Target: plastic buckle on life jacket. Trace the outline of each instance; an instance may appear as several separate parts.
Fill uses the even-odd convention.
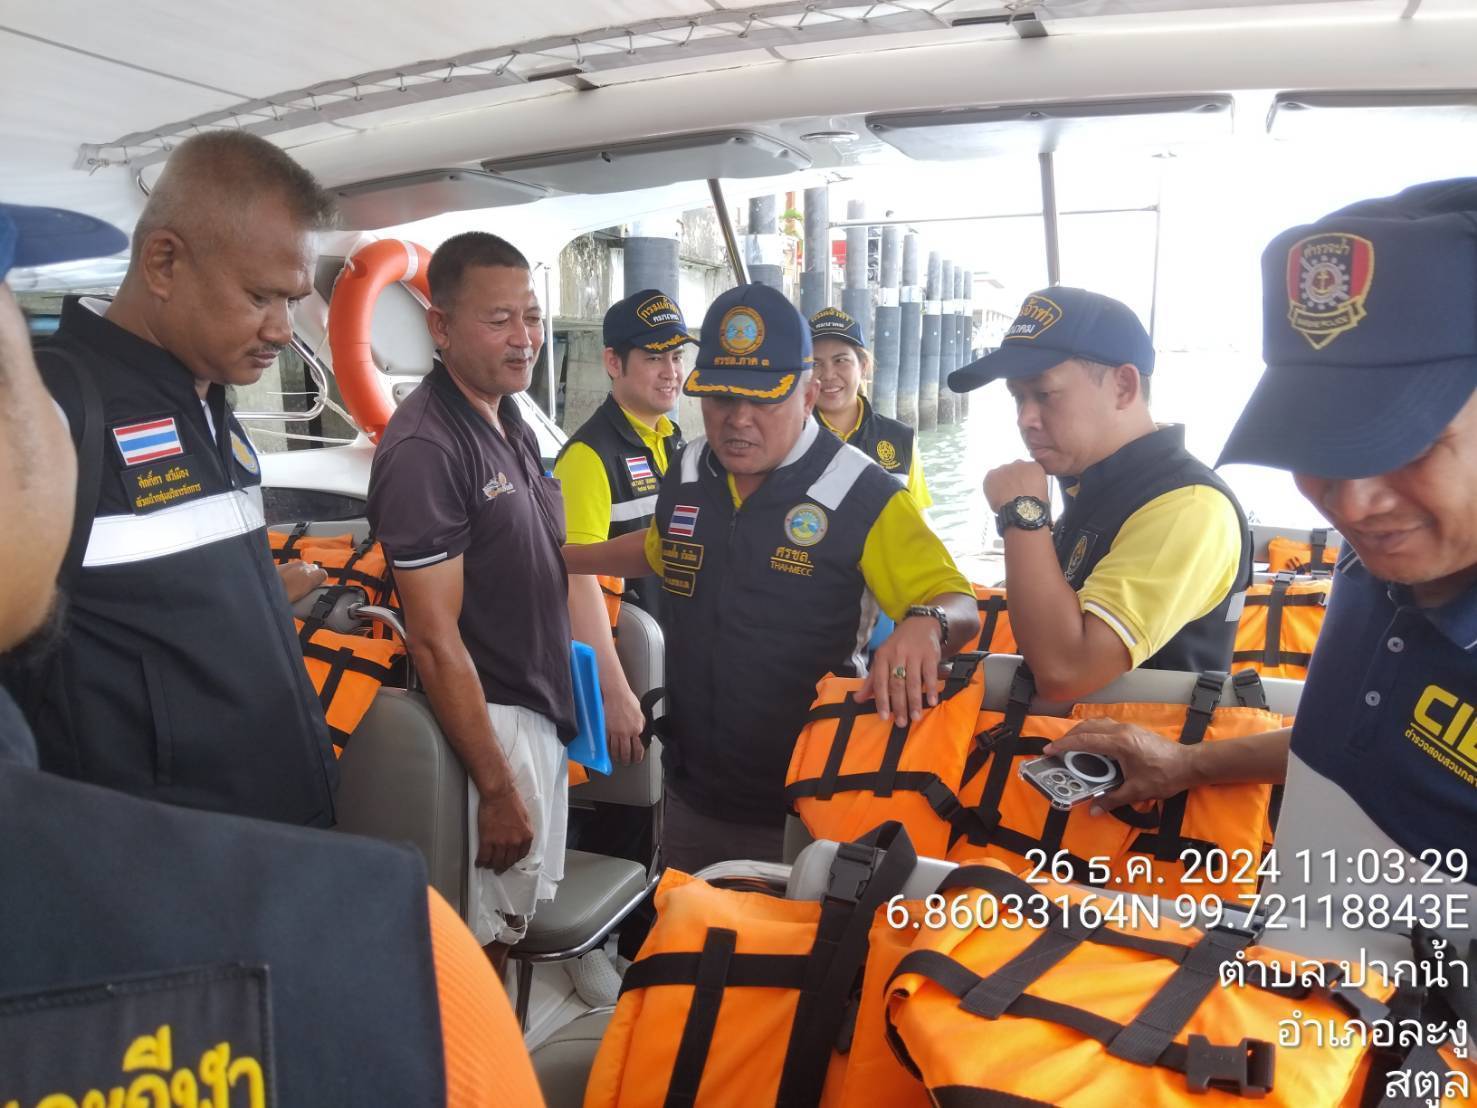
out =
[[[1264,710],[1269,707],[1259,673],[1253,669],[1244,669],[1232,675],[1233,688],[1238,703],[1242,706]]]
[[[839,844],[831,866],[825,900],[852,903],[857,902],[874,874],[882,854],[873,848],[852,842]]]
[[[1192,1034],[1188,1037],[1185,1074],[1187,1084],[1191,1091],[1202,1092],[1214,1088],[1251,1098],[1261,1098],[1272,1090],[1275,1064],[1275,1050],[1272,1044],[1262,1040],[1243,1038],[1238,1045],[1216,1046],[1207,1037]]]
[[[1390,1008],[1384,1003],[1368,995],[1360,989],[1343,982],[1328,988],[1329,999],[1353,1018],[1367,1025],[1386,1018],[1390,1013]]]
[[[949,821],[963,808],[957,796],[943,781],[936,778],[921,790],[922,795],[936,814],[945,821]]]
[[[1211,717],[1219,703],[1226,674],[1212,671],[1198,674],[1189,706],[1189,713]]]

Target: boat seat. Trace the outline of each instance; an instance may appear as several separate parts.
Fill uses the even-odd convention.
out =
[[[1253,548],[1253,561],[1265,564],[1269,558],[1269,543],[1272,538],[1279,537],[1297,542],[1307,543],[1311,542],[1313,531],[1308,528],[1293,528],[1262,524],[1251,524],[1250,528]],[[1342,546],[1344,540],[1341,534],[1335,528],[1328,527],[1320,529],[1326,532],[1328,545],[1332,547]]]
[[[613,1015],[613,1009],[598,1009],[577,1017],[543,1041],[531,1054],[534,1071],[548,1108],[582,1108],[588,1080],[600,1043]]]
[[[630,912],[644,900],[659,879],[662,870],[655,854],[647,866],[625,859],[570,849],[566,855],[565,874],[552,901],[542,902],[531,919],[524,939],[509,954],[517,964],[517,1014],[521,1026],[526,1027],[534,964],[578,957],[600,945]],[[662,686],[664,675],[663,641],[659,625],[648,613],[630,604],[622,603],[615,645],[629,685],[638,698]],[[615,764],[610,775],[591,774],[591,781],[570,790],[570,801],[591,800],[643,808],[650,812],[655,833],[661,795],[660,743],[654,740],[644,760],[631,766]]]

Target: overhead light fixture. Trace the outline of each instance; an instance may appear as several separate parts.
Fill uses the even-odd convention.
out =
[[[802,141],[837,145],[857,140],[859,136],[857,132],[847,129],[838,129],[834,130],[821,130],[804,133],[800,136]]]

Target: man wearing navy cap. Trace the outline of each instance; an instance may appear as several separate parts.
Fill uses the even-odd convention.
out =
[[[881,717],[916,715],[938,696],[937,664],[971,638],[979,625],[972,591],[899,482],[858,451],[823,431],[811,417],[818,390],[808,323],[781,293],[763,285],[747,285],[718,296],[705,317],[697,360],[683,391],[701,399],[706,436],[690,443],[658,496],[655,520],[643,537],[632,534],[602,545],[564,548],[571,572],[635,576],[651,570],[662,576],[667,651],[666,790],[662,842],[666,863],[689,872],[728,858],[781,859],[786,768],[819,679],[828,672],[857,671],[879,606],[899,624],[876,654],[864,694],[875,693]]]
[[[1088,695],[1134,667],[1197,671],[1229,669],[1242,600],[1251,576],[1250,531],[1233,493],[1215,473],[1185,450],[1183,426],[1156,426],[1149,411],[1149,380],[1155,363],[1152,342],[1134,313],[1119,301],[1081,289],[1055,286],[1029,295],[998,349],[950,375],[949,386],[960,393],[1003,377],[1018,409],[1017,423],[1032,460],[1014,462],[988,472],[983,487],[1005,545],[1006,578],[1012,629],[1044,697],[1066,700]],[[1063,517],[1051,524],[1047,476],[1060,478],[1067,498]]]
[[[1445,875],[1477,882],[1477,535],[1477,178],[1418,186],[1391,198],[1361,203],[1273,239],[1263,256],[1265,373],[1232,433],[1220,459],[1290,469],[1303,493],[1348,540],[1292,729],[1195,748],[1152,742],[1136,728],[1104,723],[1074,734],[1057,746],[1112,753],[1123,761],[1126,783],[1105,805],[1173,794],[1195,783],[1287,780],[1277,833],[1279,879],[1274,887],[1300,923],[1298,907],[1352,894],[1365,906],[1378,894],[1392,898],[1440,893],[1440,920],[1461,931],[1473,926],[1466,885],[1453,894],[1431,883]],[[1341,933],[1385,954],[1379,942],[1339,912],[1330,922],[1310,908],[1310,939],[1279,932],[1271,942],[1330,955]],[[1403,958],[1410,948],[1391,937],[1391,954]],[[1397,918],[1390,931],[1411,930]]]
[[[920,507],[926,509],[932,502],[923,474],[921,452],[917,450],[914,429],[897,420],[878,414],[860,388],[871,377],[872,359],[861,322],[836,307],[826,307],[810,317],[818,394],[815,415],[823,426],[845,442],[858,448],[889,472],[905,478],[908,490]]]
[[[645,532],[652,521],[660,481],[683,442],[681,428],[667,415],[676,405],[683,378],[683,350],[697,341],[688,331],[680,309],[667,293],[646,288],[612,305],[603,319],[604,365],[612,390],[598,409],[570,437],[556,461],[553,474],[562,482],[568,543],[592,544],[633,532]],[[613,756],[625,763],[641,760],[641,711],[615,655],[608,625],[584,627],[582,621],[574,627],[576,638],[593,644],[602,660],[601,679]],[[626,583],[626,597],[660,619],[660,578],[646,576]]]

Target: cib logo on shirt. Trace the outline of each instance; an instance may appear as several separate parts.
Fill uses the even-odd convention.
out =
[[[1429,683],[1422,693],[1414,709],[1410,723],[1406,730],[1406,737],[1447,769],[1473,785],[1477,785],[1477,727],[1474,723],[1477,707],[1438,685]]]

